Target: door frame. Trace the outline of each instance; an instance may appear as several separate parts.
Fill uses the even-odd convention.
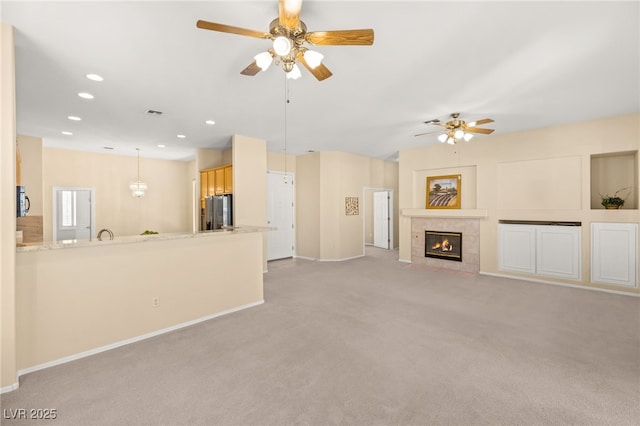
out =
[[[77,191],[82,190],[86,190],[90,191],[91,200],[90,205],[90,239],[92,241],[95,230],[96,219],[95,212],[95,188],[81,187],[69,187],[53,186],[52,189],[52,240],[57,241],[57,195],[57,191],[64,190],[72,190]]]
[[[367,244],[366,243],[366,213],[367,203],[363,200],[366,200],[366,196],[367,192],[380,192],[385,191],[389,193],[389,209],[388,207],[390,221],[388,221],[389,231],[389,238],[390,242],[389,246],[389,250],[395,249],[394,244],[394,201],[394,190],[390,188],[368,187],[363,187],[363,193],[362,197],[363,201],[363,206],[362,208],[363,212],[363,217],[362,224],[363,230],[362,234],[363,254]]]

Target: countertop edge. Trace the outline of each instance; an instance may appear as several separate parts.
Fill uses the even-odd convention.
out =
[[[172,233],[141,235],[133,235],[121,237],[117,237],[112,240],[99,240],[95,239],[85,240],[66,240],[17,246],[16,253],[64,249],[97,247],[111,245],[142,243],[150,241],[161,241],[194,238],[203,238],[233,235],[238,234],[267,232],[275,230],[277,228],[262,226],[239,226],[232,229],[225,229],[209,231],[203,231],[196,233]]]

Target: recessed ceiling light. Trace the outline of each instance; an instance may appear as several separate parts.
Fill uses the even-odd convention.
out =
[[[182,139],[186,138],[186,136],[182,134],[178,134],[177,137]]]
[[[164,148],[167,146],[163,144],[158,144],[157,147],[160,148]]]
[[[87,74],[86,77],[87,78],[91,80],[100,82],[104,80],[100,75],[94,74]]]
[[[206,120],[205,123],[209,125],[215,125],[215,121],[213,120]]]
[[[78,93],[78,96],[85,99],[94,99],[94,96],[92,94],[85,92],[80,92],[82,93]]]
[[[68,131],[62,131],[61,133],[64,135],[69,135],[67,136],[73,135],[73,133]]]
[[[81,121],[81,118],[76,116],[68,116],[68,119],[74,121]]]

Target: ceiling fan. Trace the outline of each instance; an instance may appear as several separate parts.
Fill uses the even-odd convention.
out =
[[[297,65],[299,61],[319,82],[333,75],[331,71],[322,63],[323,55],[306,47],[305,43],[313,45],[373,45],[374,33],[372,29],[339,30],[331,31],[307,32],[307,28],[304,22],[300,20],[302,0],[279,0],[279,16],[270,23],[269,32],[265,32],[237,27],[201,20],[197,20],[197,27],[203,29],[252,37],[272,40],[273,44],[271,48],[255,56],[253,62],[243,70],[240,74],[251,76],[265,70],[274,62],[281,64],[288,78],[298,79],[301,74]]]
[[[476,127],[477,126],[494,122],[493,119],[487,118],[468,123],[463,120],[459,119],[460,113],[452,113],[450,116],[452,120],[442,123],[438,118],[425,121],[424,123],[427,124],[440,126],[446,128],[445,132],[438,136],[438,140],[443,143],[455,144],[458,141],[462,139],[468,141],[472,138],[474,133],[481,134],[491,134],[495,130]],[[417,133],[415,136],[419,136],[432,133],[434,132]]]

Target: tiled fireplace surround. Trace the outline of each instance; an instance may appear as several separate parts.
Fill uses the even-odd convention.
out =
[[[479,255],[480,245],[479,238],[480,223],[478,218],[454,218],[432,217],[411,217],[411,236],[412,240],[411,259],[412,264],[417,265],[422,265],[436,268],[462,272],[475,273],[479,273]],[[431,258],[425,257],[425,230],[445,232],[462,232],[462,262],[441,259]]]

